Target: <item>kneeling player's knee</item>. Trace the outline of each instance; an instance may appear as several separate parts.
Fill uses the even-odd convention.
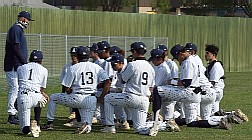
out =
[[[25,134],[28,134],[30,131],[30,127],[28,126],[26,126],[22,128],[22,132]]]

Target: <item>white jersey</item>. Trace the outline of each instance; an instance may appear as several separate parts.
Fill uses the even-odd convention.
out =
[[[166,61],[168,66],[169,66],[171,73],[172,80],[173,79],[178,79],[178,67],[176,63],[170,59],[169,59]]]
[[[199,68],[200,77],[199,82],[199,83],[203,90],[207,88],[213,87],[212,86],[212,85],[209,81],[205,75],[206,68],[205,68],[201,59],[198,55],[191,55],[194,57],[195,61]]]
[[[150,96],[150,93],[149,88],[154,86],[155,84],[155,80],[154,82],[155,76],[155,72],[152,66],[145,60],[135,60],[135,61],[128,63],[128,64],[125,70],[121,72],[122,78],[123,81],[126,82],[125,92],[126,92],[142,96]]]
[[[153,66],[155,73],[155,84],[156,86],[160,86],[167,85],[167,81],[173,78],[171,76],[171,71],[166,62],[165,62],[161,63],[161,64],[157,66]]]
[[[62,82],[67,72],[68,71],[69,71],[71,66],[73,66],[72,62],[70,62],[65,65],[64,66],[62,71],[61,74],[60,78],[61,82]]]
[[[98,58],[97,60],[92,63],[94,63],[102,67],[102,63],[103,64],[105,60],[103,59]]]
[[[105,80],[109,79],[106,73],[101,67],[96,64],[89,62],[80,62],[70,67],[70,71],[68,71],[66,76],[65,77],[62,82],[62,86],[63,85],[67,87],[71,87],[73,91],[73,92],[88,93],[92,93],[96,92],[96,88],[98,83],[100,83]]]
[[[215,82],[214,88],[217,88],[224,89],[225,86],[224,81],[221,77],[225,76],[224,75],[224,71],[223,67],[220,62],[216,61],[218,62],[215,62],[213,66],[209,72],[209,81],[211,81]]]
[[[31,62],[29,63],[18,67],[17,72],[18,76],[18,80],[19,88],[22,89],[29,89],[38,92],[40,92],[40,88],[46,88],[48,74],[48,70],[40,64],[39,63]]]
[[[181,71],[180,80],[188,79],[192,79],[191,85],[189,86],[194,87],[199,87],[199,81],[200,73],[198,64],[196,63],[194,58],[192,57],[194,56],[189,56],[188,58],[184,60],[181,64]]]

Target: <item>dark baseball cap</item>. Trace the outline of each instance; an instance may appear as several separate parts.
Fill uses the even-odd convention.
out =
[[[158,48],[164,51],[167,51],[168,49],[168,47],[166,45],[160,44],[155,48]]]
[[[110,53],[111,55],[115,53],[118,53],[121,49],[117,46],[112,46],[110,49]]]
[[[132,48],[128,51],[130,51],[139,49],[143,49],[146,50],[146,45],[142,42],[135,42],[133,43],[132,43],[130,47]]]
[[[41,61],[42,61],[43,57],[43,53],[39,50],[33,50],[30,55],[30,61],[34,62]]]
[[[104,50],[106,50],[110,48],[110,44],[106,41],[102,41],[97,43],[98,48],[97,52],[100,53]]]
[[[88,47],[83,46],[79,46],[77,50],[77,55],[90,55],[90,52]]]
[[[107,61],[113,63],[124,62],[124,56],[122,56],[122,55],[118,53],[114,53],[111,57],[111,59]]]
[[[69,52],[69,53],[74,54],[76,54],[78,49],[78,47],[74,46],[73,48],[72,46]]]
[[[21,11],[18,15],[18,17],[23,17],[29,20],[30,21],[35,21],[31,19],[31,16],[29,12],[25,11]]]
[[[96,52],[98,49],[98,45],[95,43],[94,42],[90,48],[90,51],[92,51]]]
[[[148,61],[152,61],[156,58],[164,56],[164,51],[162,49],[156,48],[154,49],[150,52],[151,56],[148,60]]]
[[[185,46],[185,49],[188,50],[195,50],[193,51],[197,52],[197,46],[195,44],[191,43],[187,43]]]
[[[178,54],[185,49],[184,48],[182,45],[178,44],[176,45],[175,45],[171,48],[170,52],[173,57],[173,59],[178,59]]]

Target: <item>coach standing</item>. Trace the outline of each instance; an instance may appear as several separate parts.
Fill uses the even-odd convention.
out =
[[[18,111],[16,110],[14,105],[17,97],[18,91],[18,87],[17,70],[18,66],[22,65],[27,63],[27,55],[28,57],[27,50],[27,45],[26,38],[24,33],[24,29],[26,29],[30,21],[32,21],[30,13],[26,11],[22,11],[18,14],[18,18],[16,22],[9,30],[7,34],[6,41],[5,51],[4,66],[4,70],[6,74],[6,78],[10,87],[8,97],[8,108],[7,110],[9,115],[8,119],[8,123],[11,124],[17,124],[19,123],[18,119],[16,115]]]

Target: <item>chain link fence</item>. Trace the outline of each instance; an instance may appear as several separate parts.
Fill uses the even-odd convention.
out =
[[[151,49],[155,48],[159,44],[163,44],[168,45],[168,37],[136,37],[114,36],[110,36],[106,37],[100,36],[77,36],[59,35],[37,34],[26,34],[26,36],[28,47],[28,54],[35,49],[42,50],[44,55],[43,64],[48,70],[48,85],[53,86],[59,85],[60,81],[59,79],[63,66],[67,63],[71,61],[70,56],[68,52],[72,46],[89,46],[93,44],[91,43],[96,43],[104,40],[110,42],[111,46],[115,45],[120,47],[120,48],[125,50],[125,56],[130,55],[128,51],[131,43],[138,41],[144,42],[146,44],[148,52],[146,53],[146,57],[149,57],[149,53]],[[5,77],[4,66],[5,43],[6,37],[6,33],[0,33],[0,43],[2,47],[0,49],[1,51],[0,55],[0,59],[2,63],[0,66],[1,69],[0,74],[1,81],[0,82],[0,87],[1,91],[7,91],[8,89],[7,82]]]

